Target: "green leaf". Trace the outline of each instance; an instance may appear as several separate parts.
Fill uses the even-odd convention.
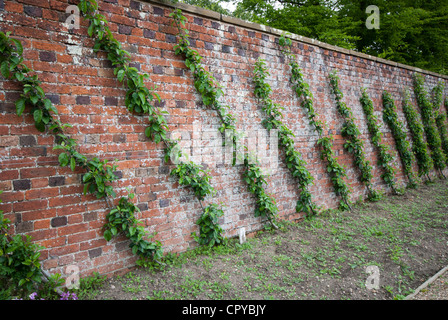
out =
[[[36,109],[38,110],[35,110],[33,114],[34,118],[34,120],[37,124],[38,123],[42,121],[42,110],[40,109]]]
[[[154,134],[154,142],[157,144],[161,142],[161,138],[160,134],[156,133],[158,134]]]
[[[125,71],[126,70],[122,69],[118,71],[117,75],[117,79],[121,82],[123,81],[125,75]]]
[[[67,166],[68,162],[69,162],[69,158],[67,154],[65,153],[61,153],[58,157],[59,162],[60,166],[64,167]]]
[[[151,138],[152,132],[151,128],[149,125],[145,130],[145,135],[147,138]]]
[[[16,80],[20,82],[23,81],[24,77],[25,77],[23,73],[19,71],[17,71],[16,73],[15,71],[15,76]]]
[[[106,230],[103,235],[103,236],[106,241],[110,241],[112,237],[112,235],[110,231],[111,230]]]
[[[72,171],[75,171],[76,165],[76,160],[73,156],[70,160],[70,166]]]
[[[21,116],[25,108],[25,100],[26,102],[25,98],[20,98],[20,99],[16,101],[16,112],[18,116]]]
[[[0,69],[1,73],[4,78],[9,79],[10,75],[10,71],[9,66],[7,60],[4,60],[0,66]]]
[[[14,43],[16,47],[18,55],[21,56],[23,53],[23,47],[20,41],[16,39],[11,39]]]
[[[43,132],[45,131],[45,123],[43,122],[35,122],[35,126],[38,131]]]

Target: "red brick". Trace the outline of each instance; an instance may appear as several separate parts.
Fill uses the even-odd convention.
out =
[[[69,235],[68,238],[68,244],[77,243],[89,240],[95,239],[97,236],[96,232],[94,231],[90,231],[86,232],[80,233],[73,235]]]
[[[22,13],[23,11],[23,5],[21,4],[15,3],[8,1],[4,4],[5,6],[4,8],[6,12],[13,12]]]
[[[34,210],[38,210],[43,209],[47,207],[48,201],[46,200],[32,200],[30,201],[26,201],[15,203],[13,205],[13,210],[16,212],[29,211]]]
[[[0,180],[4,181],[7,180],[11,180],[18,179],[19,177],[19,170],[4,170],[0,172]]]
[[[57,169],[53,168],[37,167],[38,168],[33,168],[21,169],[20,172],[21,178],[28,178],[43,177],[55,175]]]
[[[74,244],[68,245],[66,244],[60,247],[56,247],[54,248],[49,250],[49,254],[52,256],[61,256],[77,252],[78,250],[79,252],[79,244]]]
[[[88,250],[91,249],[101,247],[107,244],[107,242],[105,239],[101,238],[102,239],[91,240],[93,241],[84,242],[80,243],[80,251]]]
[[[15,31],[15,35],[24,37],[29,38],[45,40],[49,40],[51,35],[47,32],[36,28],[23,26],[24,27],[17,28]]]
[[[50,198],[49,201],[49,206],[52,207],[64,206],[68,205],[75,204],[79,203],[80,199],[79,196],[65,196],[63,197]]]
[[[50,226],[50,219],[47,219],[43,220],[39,220],[34,222],[34,230],[44,229],[48,229]]]
[[[39,241],[41,240],[55,238],[56,236],[56,230],[54,229],[42,229],[44,230],[39,230],[28,233],[28,235],[30,235],[34,241]]]
[[[50,5],[48,0],[20,0],[19,2],[26,4],[29,4],[38,7],[46,8],[50,8]]]
[[[37,210],[22,213],[22,221],[31,221],[40,219],[44,219],[51,218],[56,216],[56,209],[52,208],[51,209]]]
[[[27,200],[42,198],[46,198],[55,197],[59,194],[59,188],[45,188],[41,189],[35,189],[26,191],[25,196]]]

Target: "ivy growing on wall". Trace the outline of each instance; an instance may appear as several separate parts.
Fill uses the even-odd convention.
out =
[[[382,142],[383,133],[380,130],[380,124],[377,117],[374,113],[373,103],[368,94],[365,88],[361,88],[361,93],[360,102],[367,119],[367,125],[369,132],[371,136],[371,140],[378,152],[378,165],[382,168],[384,172],[381,177],[390,188],[396,193],[398,193],[395,181],[395,169],[392,165],[394,159],[390,151],[390,147]]]
[[[415,73],[414,76],[414,90],[418,106],[419,106],[423,124],[427,142],[430,148],[431,154],[434,164],[434,168],[438,171],[441,176],[443,176],[442,170],[446,167],[446,158],[444,153],[442,149],[440,135],[437,129],[437,126],[435,122],[434,111],[434,107],[428,98],[426,89],[424,87],[424,79],[422,75]]]
[[[368,190],[370,199],[374,200],[379,198],[378,192],[372,188],[371,180],[373,176],[372,171],[372,167],[367,159],[365,155],[363,142],[360,138],[360,132],[355,122],[351,109],[342,101],[343,97],[343,93],[339,88],[339,78],[336,71],[334,71],[329,74],[331,90],[335,98],[338,112],[344,119],[344,123],[341,132],[343,136],[347,138],[344,148],[350,153],[354,154],[354,160],[356,167],[361,171],[360,181],[364,183]]]
[[[403,123],[398,119],[397,109],[394,101],[391,96],[389,92],[383,91],[382,97],[383,101],[383,119],[390,129],[392,133],[403,167],[405,173],[409,181],[408,186],[410,188],[414,188],[417,186],[415,177],[412,166],[414,159],[413,153],[412,153],[409,142],[407,141]]]
[[[255,95],[262,103],[262,109],[267,117],[261,122],[265,128],[269,130],[274,129],[278,130],[279,141],[285,152],[285,162],[293,177],[298,181],[301,192],[296,207],[297,212],[303,211],[309,216],[318,214],[319,210],[317,206],[312,200],[312,196],[309,190],[309,186],[312,185],[314,179],[306,167],[306,162],[300,153],[295,148],[293,139],[294,135],[290,129],[282,122],[283,116],[280,105],[273,102],[270,96],[272,90],[266,79],[269,74],[264,60],[260,58],[256,63],[253,71],[255,87],[254,90]]]
[[[443,96],[444,84],[440,81],[433,89],[432,96],[433,98],[434,116],[437,128],[439,132],[441,141],[441,147],[444,153],[446,162],[448,165],[448,136],[446,124],[446,114],[441,110],[443,103]]]
[[[288,59],[291,70],[291,83],[294,90],[298,96],[302,100],[300,106],[306,110],[310,124],[312,125],[318,134],[319,138],[317,142],[321,155],[321,159],[325,161],[327,165],[327,171],[329,174],[336,194],[342,197],[341,198],[339,205],[339,210],[344,210],[351,209],[349,196],[351,192],[344,179],[346,176],[346,172],[344,167],[338,163],[336,156],[333,150],[333,136],[324,137],[324,129],[325,123],[319,120],[319,118],[314,108],[313,95],[308,85],[305,81],[301,70],[298,64],[295,60],[295,56],[291,52],[292,41],[283,34],[279,39],[279,44],[283,53]]]
[[[105,17],[97,12],[98,7],[96,0],[81,0],[78,6],[81,12],[90,23],[88,30],[89,36],[94,37],[95,41],[94,48],[95,52],[102,50],[107,53],[107,57],[114,68],[114,73],[119,81],[123,83],[127,88],[125,99],[125,104],[128,110],[135,113],[143,115],[147,115],[149,124],[145,131],[145,135],[156,143],[164,142],[165,146],[165,155],[164,159],[166,163],[175,162],[175,168],[171,170],[171,175],[177,177],[180,184],[191,188],[196,196],[203,210],[203,217],[198,220],[199,222],[204,221],[208,215],[207,211],[221,211],[219,215],[223,215],[222,209],[212,204],[205,208],[202,203],[208,195],[213,196],[216,192],[210,183],[211,177],[201,166],[191,161],[187,162],[180,161],[182,155],[177,141],[173,140],[168,137],[168,128],[166,120],[164,116],[168,113],[155,106],[154,102],[161,99],[155,91],[156,87],[148,89],[145,84],[145,79],[149,79],[149,75],[145,73],[140,74],[136,68],[130,66],[130,54],[122,48],[121,44],[115,39],[108,26],[108,23]],[[221,233],[213,237],[206,235],[202,239],[214,238],[215,240],[207,243],[211,245],[219,243],[222,238]],[[208,229],[199,226],[203,233]],[[200,244],[206,244],[202,240]],[[223,229],[215,229],[221,231]]]
[[[221,126],[220,130],[223,134],[227,130],[231,132],[233,146],[240,149],[241,143],[238,141],[240,136],[236,131],[235,117],[228,112],[229,107],[221,104],[218,99],[223,96],[223,92],[216,80],[204,67],[201,62],[202,58],[198,52],[190,47],[189,32],[186,26],[187,19],[180,9],[176,9],[169,15],[174,19],[173,24],[178,30],[177,44],[174,48],[176,55],[180,55],[184,57],[186,67],[192,72],[194,79],[194,85],[196,89],[201,95],[202,101],[204,105],[216,111],[221,121]],[[265,188],[266,180],[259,166],[258,161],[247,153],[243,152],[242,153],[236,152],[238,154],[243,154],[243,162],[245,169],[243,173],[243,177],[247,184],[250,192],[256,196],[256,203],[255,216],[265,217],[273,227],[277,228],[275,221],[278,209],[274,198],[266,192]],[[234,165],[236,161],[234,156]]]
[[[410,101],[409,94],[408,90],[405,90],[403,100],[403,111],[408,124],[412,139],[413,143],[412,149],[416,158],[418,167],[419,176],[426,176],[427,179],[430,180],[429,174],[433,168],[433,162],[431,157],[428,152],[428,146],[424,138],[424,130],[418,114],[416,110]]]

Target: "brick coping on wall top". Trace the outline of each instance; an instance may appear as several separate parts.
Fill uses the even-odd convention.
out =
[[[264,25],[221,14],[210,10],[187,4],[179,2],[178,3],[174,3],[168,0],[140,0],[138,1],[149,3],[162,5],[180,9],[186,12],[220,21],[234,25],[274,35],[275,36],[281,36],[284,32],[284,31]],[[448,75],[443,75],[430,71],[407,65],[355,51],[328,44],[320,41],[299,35],[289,33],[289,37],[294,40],[319,47],[325,49],[330,50],[348,55],[354,56],[405,69],[445,79],[448,79]]]

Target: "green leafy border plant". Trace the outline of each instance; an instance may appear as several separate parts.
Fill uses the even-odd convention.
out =
[[[372,188],[372,184],[371,179],[373,178],[372,167],[366,158],[364,150],[364,144],[360,137],[360,132],[355,122],[352,111],[342,100],[343,98],[343,94],[339,87],[339,78],[335,69],[334,71],[329,74],[331,91],[334,95],[339,113],[345,120],[341,132],[343,136],[347,138],[344,148],[350,153],[354,154],[354,160],[356,167],[361,171],[360,181],[364,183],[368,190],[370,199],[374,200],[379,198],[378,192]]]
[[[383,103],[383,119],[390,128],[395,141],[398,152],[400,156],[404,171],[409,180],[408,187],[411,188],[415,188],[417,185],[415,177],[412,166],[414,159],[409,143],[406,139],[406,134],[404,130],[404,126],[402,122],[398,119],[397,109],[395,103],[390,94],[390,93],[385,90],[382,95]]]
[[[444,83],[440,80],[437,85],[433,89],[433,98],[434,116],[437,128],[439,132],[441,141],[441,147],[445,155],[446,162],[448,165],[448,135],[446,123],[446,115],[441,110],[443,102],[443,97]]]
[[[361,93],[360,102],[365,115],[367,119],[367,126],[369,131],[371,135],[371,140],[373,144],[378,151],[378,160],[377,164],[382,168],[384,172],[381,177],[390,188],[396,193],[398,193],[395,181],[395,169],[392,165],[394,158],[390,152],[390,148],[386,144],[382,143],[382,137],[383,135],[380,130],[380,125],[377,117],[374,113],[373,101],[370,98],[365,88],[361,88]]]
[[[344,167],[338,163],[336,156],[333,150],[333,136],[324,137],[324,127],[325,123],[319,120],[313,105],[314,101],[313,95],[309,87],[308,83],[305,82],[302,72],[298,64],[295,60],[295,56],[291,52],[292,41],[283,34],[279,39],[279,44],[283,53],[288,58],[291,69],[291,80],[292,86],[299,98],[302,98],[301,107],[307,111],[308,118],[310,123],[315,129],[318,134],[319,138],[317,142],[321,153],[321,159],[326,161],[327,165],[327,172],[330,174],[332,183],[336,194],[342,197],[341,198],[339,205],[339,210],[344,210],[351,209],[349,196],[351,192],[344,179],[346,176],[346,172]]]
[[[424,79],[422,75],[415,73],[413,77],[414,83],[414,92],[416,97],[417,103],[420,109],[423,124],[426,136],[426,140],[430,148],[431,154],[434,164],[434,168],[439,172],[440,176],[444,177],[442,170],[446,167],[446,162],[447,160],[445,154],[443,153],[440,136],[435,122],[434,111],[434,107],[427,97],[427,93],[424,87]]]
[[[231,138],[235,151],[240,145],[238,140],[240,135],[236,132],[235,121],[235,117],[228,112],[229,107],[221,104],[218,99],[224,94],[215,78],[207,71],[201,63],[202,58],[196,50],[190,48],[189,31],[185,27],[187,20],[180,9],[176,9],[169,15],[174,19],[173,24],[178,30],[178,35],[177,44],[174,46],[175,54],[184,56],[186,67],[192,72],[194,79],[194,85],[196,89],[201,95],[203,103],[217,112],[222,124],[219,130],[223,135],[225,131],[231,131]],[[278,211],[274,198],[270,195],[266,193],[264,186],[266,182],[265,178],[261,171],[256,160],[251,157],[246,153],[239,153],[236,151],[235,154],[243,154],[243,162],[245,169],[242,176],[248,185],[249,191],[256,196],[256,203],[255,216],[260,216],[265,217],[274,228],[278,228],[275,223],[276,215]],[[236,160],[234,155],[233,163],[235,164]]]
[[[35,285],[41,283],[43,275],[39,259],[40,255],[40,251],[43,247],[33,243],[30,236],[10,235],[10,220],[4,217],[3,213],[0,209],[0,282],[1,286],[0,295],[3,299],[15,295],[22,296],[30,292],[34,289]]]
[[[405,90],[404,94],[403,103],[403,111],[409,127],[413,142],[412,149],[415,155],[417,162],[419,172],[419,176],[425,175],[428,180],[431,180],[429,175],[433,167],[433,162],[431,157],[428,152],[428,146],[424,138],[424,129],[417,112],[413,105],[411,104],[408,90]]]
[[[253,71],[254,77],[253,77],[255,85],[254,91],[255,95],[262,103],[262,109],[266,115],[266,119],[262,121],[263,126],[268,130],[277,129],[280,143],[284,149],[285,155],[285,162],[293,177],[298,181],[301,192],[296,205],[296,212],[304,211],[309,216],[315,215],[319,213],[319,208],[312,200],[312,196],[309,190],[309,186],[313,183],[313,178],[306,166],[306,162],[300,153],[295,148],[293,139],[294,135],[290,129],[282,122],[283,116],[280,105],[274,103],[270,97],[272,90],[266,79],[269,74],[267,69],[265,60],[259,58],[256,63]]]
[[[177,164],[175,168],[171,170],[171,175],[177,177],[181,185],[188,186],[192,188],[203,210],[204,220],[207,215],[206,211],[215,210],[221,210],[221,215],[223,214],[222,209],[218,209],[213,203],[204,209],[202,202],[207,195],[214,195],[216,192],[210,183],[211,176],[197,164],[191,161],[187,162],[179,161],[182,155],[177,141],[172,140],[167,137],[168,133],[168,127],[164,114],[168,113],[155,106],[152,102],[160,99],[159,95],[155,92],[156,87],[148,89],[143,81],[149,77],[148,73],[140,74],[136,68],[129,65],[130,59],[129,53],[122,49],[121,45],[114,37],[108,26],[108,23],[105,17],[97,12],[98,6],[96,0],[81,0],[78,6],[82,14],[90,23],[87,31],[90,36],[95,38],[94,48],[95,52],[101,50],[107,53],[107,57],[114,67],[114,73],[119,81],[127,86],[125,104],[128,110],[135,113],[148,115],[149,124],[145,131],[145,135],[156,143],[163,142],[166,146],[164,159],[167,164],[171,160]],[[219,241],[210,242],[211,244],[220,243],[219,239],[223,237],[221,234],[215,238]],[[204,237],[207,239],[211,237]]]

